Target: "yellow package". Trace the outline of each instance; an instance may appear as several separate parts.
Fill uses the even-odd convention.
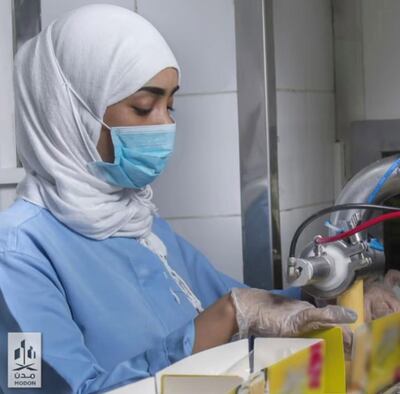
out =
[[[373,321],[371,324],[371,332],[372,346],[368,376],[367,393],[374,394],[383,389],[394,384],[400,380],[400,313],[396,313]]]
[[[324,393],[324,376],[325,342],[321,341],[269,367],[266,372],[268,386],[271,394],[291,394],[293,393],[314,394]]]
[[[240,393],[253,394],[264,393],[263,388],[264,384],[267,388],[269,394],[289,394],[294,393],[311,394],[315,393],[334,394],[346,394],[346,380],[344,354],[342,329],[337,327],[328,329],[316,331],[307,335],[307,338],[314,338],[323,340],[309,347],[291,354],[286,354],[284,358],[272,365],[262,370],[264,379],[258,375],[257,379],[253,377],[252,379],[246,382],[232,392],[236,394]]]
[[[311,333],[306,337],[313,338],[319,338],[325,340],[325,357],[324,380],[324,392],[327,394],[342,394],[346,393],[346,373],[345,360],[342,329],[339,327],[328,329],[320,330]]]

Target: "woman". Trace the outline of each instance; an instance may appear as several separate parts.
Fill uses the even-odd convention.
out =
[[[261,290],[251,289],[215,270],[203,255],[177,234],[156,213],[149,184],[161,173],[173,148],[175,123],[171,115],[174,94],[179,88],[180,69],[173,54],[156,29],[140,16],[123,8],[107,5],[94,5],[78,9],[56,21],[20,49],[15,67],[17,149],[27,175],[17,188],[17,199],[0,217],[0,386],[4,393],[16,392],[7,387],[7,351],[5,345],[8,332],[42,332],[42,393],[90,393],[113,388],[151,375],[170,364],[193,353],[228,342],[237,332],[241,338],[251,333],[258,335],[295,336],[314,328],[350,323],[355,319],[355,314],[336,305],[318,309],[306,302],[298,300],[299,294],[293,289],[283,292],[286,297]]]

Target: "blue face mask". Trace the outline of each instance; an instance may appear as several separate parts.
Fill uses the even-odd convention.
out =
[[[110,163],[102,161],[94,161],[87,164],[89,171],[95,176],[111,184],[122,187],[139,189],[151,183],[162,173],[173,150],[174,146],[176,123],[171,124],[151,125],[119,127],[110,127],[111,135],[114,148],[114,163]]]

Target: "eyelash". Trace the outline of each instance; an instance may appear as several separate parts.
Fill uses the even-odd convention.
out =
[[[136,112],[139,116],[144,116],[148,115],[151,111],[151,109],[149,110],[142,109],[137,107],[133,107]],[[167,107],[168,110],[172,112],[176,111],[175,110],[175,108],[171,107]]]
[[[151,111],[151,109],[149,110],[142,109],[137,107],[133,107],[134,111],[140,116],[144,116],[148,115]]]

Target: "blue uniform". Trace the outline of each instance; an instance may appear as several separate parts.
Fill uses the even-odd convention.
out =
[[[91,393],[104,391],[146,377],[192,353],[195,335],[194,319],[198,314],[176,284],[168,275],[158,257],[132,238],[113,237],[103,240],[93,240],[75,232],[56,219],[48,210],[19,198],[8,209],[0,213],[0,392],[13,394],[20,393]],[[215,270],[203,255],[170,228],[167,222],[157,217],[153,224],[153,231],[167,246],[169,263],[185,280],[206,308],[232,288],[246,286]],[[42,332],[42,389],[25,389],[7,388],[7,332]],[[298,291],[288,295],[298,296]]]

